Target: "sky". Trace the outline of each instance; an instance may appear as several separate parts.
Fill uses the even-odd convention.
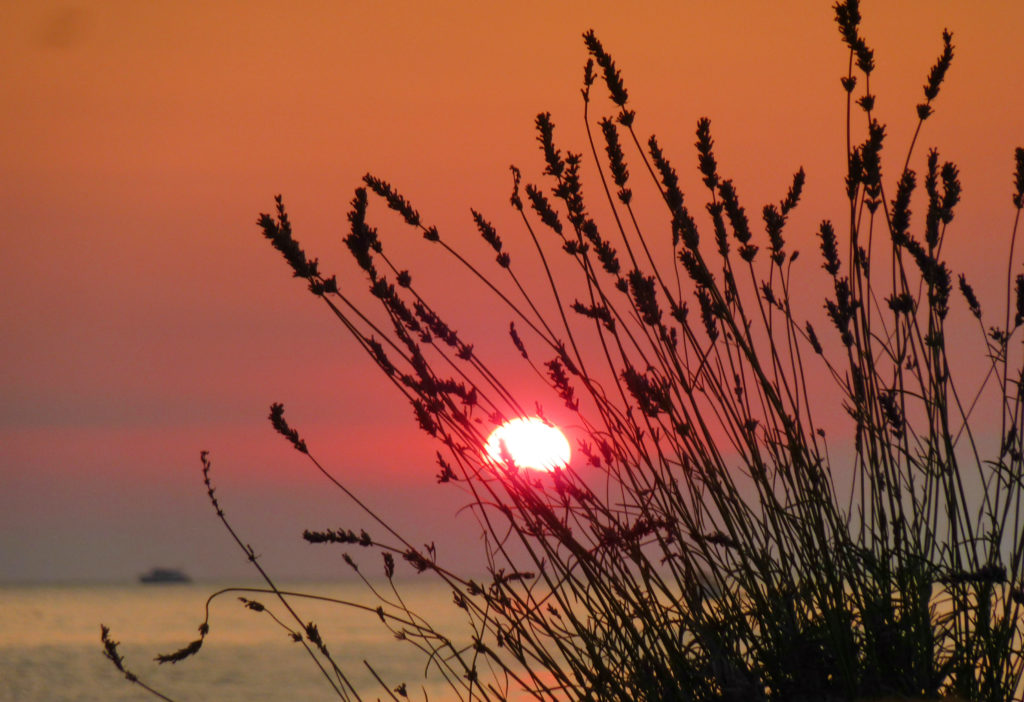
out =
[[[839,82],[847,60],[828,2],[392,2],[0,2],[0,405],[0,582],[126,580],[155,565],[179,566],[206,580],[252,574],[210,508],[201,482],[199,451],[210,450],[220,499],[235,527],[284,579],[343,575],[339,554],[301,542],[303,528],[360,528],[367,520],[272,431],[266,417],[270,403],[280,401],[317,456],[349,487],[416,540],[438,540],[443,555],[458,560],[479,547],[461,493],[435,484],[434,446],[417,431],[411,412],[340,326],[312,299],[260,235],[255,220],[283,193],[299,239],[349,289],[361,290],[364,283],[342,250],[348,204],[366,171],[393,182],[450,241],[483,254],[468,208],[483,211],[510,244],[524,235],[508,206],[511,163],[536,183],[544,166],[532,124],[537,112],[550,111],[565,149],[585,146],[579,89],[586,55],[580,34],[592,27],[622,69],[641,134],[656,133],[693,199],[702,197],[693,146],[697,118],[711,117],[718,161],[753,212],[782,196],[798,166],[808,171],[804,200],[790,224],[791,237],[811,254],[818,221],[842,215],[845,101]],[[940,51],[942,28],[953,30],[956,57],[911,165],[921,171],[928,146],[960,165],[965,194],[946,250],[958,269],[968,272],[983,298],[997,294],[1007,257],[1013,147],[1024,145],[1024,3],[863,2],[863,33],[875,52],[879,119],[888,125],[891,169],[907,149],[925,76]],[[378,207],[374,211],[387,245],[451,310],[465,336],[505,368],[508,318]],[[596,114],[613,114],[601,88]]]

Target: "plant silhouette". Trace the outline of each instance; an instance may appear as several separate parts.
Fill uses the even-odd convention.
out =
[[[657,138],[636,132],[634,107],[619,67],[593,32],[584,33],[585,153],[561,150],[551,114],[535,118],[545,168],[536,185],[513,166],[510,204],[523,223],[518,235],[543,274],[529,277],[510,236],[473,209],[472,221],[494,256],[493,268],[479,268],[387,181],[368,174],[351,201],[345,244],[369,285],[369,303],[357,296],[359,286],[324,273],[296,240],[281,196],[273,213],[259,216],[260,230],[409,403],[420,428],[438,441],[438,489],[463,489],[486,539],[486,579],[461,576],[371,511],[367,529],[306,530],[306,541],[378,551],[386,589],[367,581],[382,625],[425,654],[459,699],[700,700],[839,700],[954,696],[970,701],[1020,698],[1024,549],[1021,520],[1024,425],[1020,328],[1024,321],[1024,274],[1014,274],[1013,253],[1024,200],[1024,149],[1016,148],[1013,169],[1015,220],[1007,241],[1006,298],[985,311],[969,283],[941,254],[962,191],[957,166],[916,148],[954,55],[953,35],[946,31],[916,110],[917,127],[902,164],[883,168],[886,129],[877,121],[871,79],[875,57],[861,30],[857,1],[835,5],[836,22],[851,57],[841,83],[847,97],[846,209],[818,226],[819,265],[787,242],[787,220],[801,198],[806,173],[797,169],[787,193],[761,209],[759,224],[742,205],[735,183],[719,170],[709,119],[696,124],[696,163],[706,188],[698,215]],[[518,397],[404,269],[391,259],[368,211],[374,199],[439,249],[484,293],[493,294],[505,316],[509,343],[578,427],[575,459],[566,467],[540,473],[482,459],[489,429],[504,420],[538,414],[531,398]],[[272,615],[307,651],[340,698],[361,699],[314,624],[298,616],[302,593],[282,592],[259,566],[254,550],[231,531],[277,598],[273,605],[244,598],[245,607]],[[404,604],[394,572],[402,563],[449,586],[468,626],[463,632],[438,631]],[[951,340],[973,332],[946,326],[956,304],[970,311],[987,374],[980,388],[967,393],[947,351]],[[323,467],[276,403],[269,414],[274,428],[361,508],[363,503]],[[838,403],[849,416],[852,446],[830,451],[819,407]],[[640,188],[654,189],[664,206],[662,225],[641,225],[633,195]],[[810,293],[798,280],[810,264],[824,268],[829,287]],[[994,429],[971,420],[985,402],[999,420]],[[206,630],[200,639],[165,659],[173,663],[199,651]],[[614,114],[594,120],[600,93],[607,93]],[[404,699],[409,691],[377,676],[387,696]],[[584,193],[583,162],[597,167],[597,181]],[[204,474],[217,515],[224,518],[203,454]],[[121,666],[105,631],[108,655]],[[819,296],[823,309],[803,304]]]

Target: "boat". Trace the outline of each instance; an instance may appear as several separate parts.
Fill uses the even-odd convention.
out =
[[[139,576],[140,582],[146,584],[183,583],[188,583],[192,582],[191,578],[180,569],[166,568],[157,567]]]

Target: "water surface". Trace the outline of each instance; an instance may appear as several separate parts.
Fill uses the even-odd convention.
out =
[[[225,585],[68,585],[0,586],[0,701],[95,702],[157,699],[125,680],[102,654],[100,623],[109,626],[129,669],[175,700],[261,701],[337,699],[303,649],[264,613],[249,611],[233,595],[221,596],[211,605],[210,632],[199,654],[176,665],[156,665],[154,655],[175,651],[197,638],[207,596]],[[405,681],[413,699],[424,699],[420,687],[425,685],[431,701],[452,697],[438,680],[424,680],[424,657],[407,642],[398,641],[381,624],[376,615],[348,608],[295,600],[295,608],[304,620],[316,622],[330,651],[366,699],[388,698],[361,661],[368,660],[391,687]],[[435,584],[413,581],[402,590],[411,605],[428,615],[437,626],[464,630],[459,611],[450,606],[451,592]],[[375,605],[362,584],[291,584],[289,588]],[[271,595],[247,594],[284,618],[287,614]]]

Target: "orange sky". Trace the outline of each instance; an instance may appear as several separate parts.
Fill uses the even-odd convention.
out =
[[[623,71],[641,134],[657,132],[692,198],[701,198],[692,145],[697,117],[711,116],[719,163],[752,211],[784,194],[793,170],[804,165],[809,183],[789,230],[810,254],[817,222],[842,210],[844,52],[827,2],[537,2],[75,3],[0,3],[0,201],[2,242],[0,310],[0,580],[85,577],[124,578],[159,562],[186,565],[205,576],[246,571],[208,510],[199,480],[197,452],[211,449],[223,501],[254,544],[264,544],[270,564],[320,574],[296,540],[303,527],[348,526],[341,505],[263,420],[270,402],[279,401],[327,463],[379,506],[394,502],[404,525],[445,525],[461,500],[434,488],[431,445],[417,434],[410,413],[358,349],[299,286],[255,229],[255,217],[283,192],[301,241],[332,270],[355,276],[340,250],[348,201],[366,170],[394,182],[450,240],[479,247],[468,211],[473,206],[493,220],[509,243],[519,234],[508,207],[510,162],[536,183],[542,166],[532,125],[538,111],[551,111],[562,148],[583,149],[579,86],[585,54],[580,33],[593,27]],[[863,33],[876,52],[878,116],[889,125],[889,158],[901,161],[925,75],[941,48],[941,29],[953,29],[957,56],[922,137],[917,168],[932,145],[960,165],[965,195],[947,248],[951,259],[978,280],[1005,262],[1013,146],[1024,145],[1024,3],[865,2]],[[458,289],[438,292],[479,348],[503,349],[507,319],[490,314],[489,302]],[[421,242],[380,216],[388,246],[435,286],[451,281]]]

